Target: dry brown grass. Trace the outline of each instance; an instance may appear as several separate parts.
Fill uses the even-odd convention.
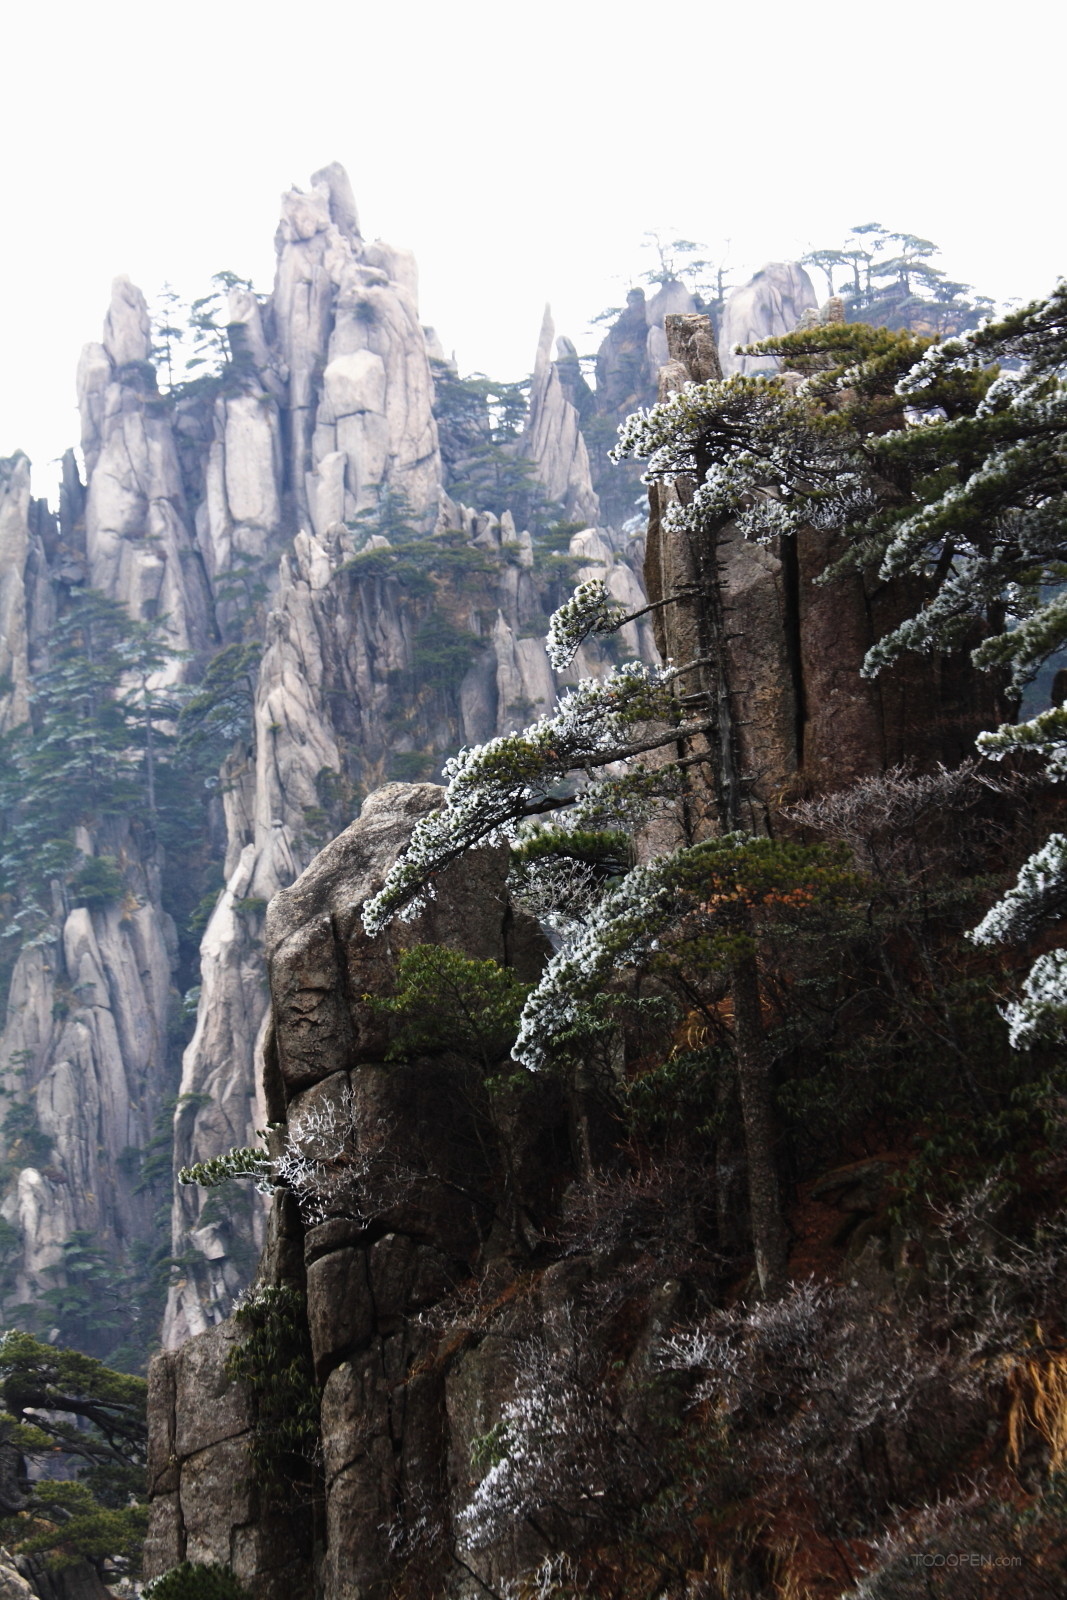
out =
[[[1012,1467],[1018,1466],[1029,1431],[1037,1432],[1049,1449],[1049,1471],[1056,1472],[1067,1462],[1067,1350],[1050,1351],[1042,1350],[1016,1359],[1008,1373],[1009,1407],[1007,1421],[1007,1458]]]

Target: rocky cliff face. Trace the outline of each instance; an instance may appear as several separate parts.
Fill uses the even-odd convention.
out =
[[[87,589],[121,603],[131,620],[159,626],[169,651],[152,672],[153,693],[194,683],[227,645],[260,646],[259,666],[248,663],[252,731],[230,750],[191,860],[178,863],[143,818],[87,818],[76,839],[79,861],[118,864],[122,894],[84,902],[59,878],[18,935],[0,1061],[7,1106],[31,1107],[5,1123],[5,1300],[8,1308],[65,1288],[65,1249],[80,1236],[119,1264],[151,1238],[158,1195],[144,1185],[145,1154],[167,1140],[165,1103],[177,1096],[171,1137],[178,1166],[248,1142],[265,1116],[260,1080],[267,1014],[262,910],[383,780],[432,776],[448,751],[521,726],[550,705],[558,687],[542,642],[546,616],[576,580],[599,575],[627,608],[642,604],[643,525],[629,521],[636,485],[606,478],[602,458],[622,414],[648,397],[664,346],[663,317],[692,310],[685,287],[669,283],[648,301],[638,290],[600,349],[596,395],[584,383],[575,349],[544,321],[521,448],[562,520],[586,524],[563,549],[543,547],[511,518],[462,506],[445,493],[430,362],[436,343],[418,321],[416,266],[404,251],[364,239],[346,174],[334,165],[284,197],[272,295],[232,289],[227,314],[230,357],[215,375],[165,394],[156,386],[150,319],[140,290],[118,278],[99,343],[87,345],[77,371],[85,480],[68,454],[58,516],[30,498],[28,464],[17,456],[0,471],[0,731],[25,726],[57,621]],[[265,1212],[180,1189],[173,1200],[170,1253],[181,1265],[167,1305],[166,1340],[175,1345],[223,1317],[264,1242]],[[744,299],[744,338],[781,330],[807,301],[797,268]],[[185,876],[203,892],[222,880],[198,953],[175,917],[174,878]],[[623,651],[654,658],[652,627],[646,620],[623,631]],[[196,1007],[195,1029],[181,1059],[181,990]],[[600,672],[604,660],[592,646],[579,654],[570,676]]]
[[[699,1494],[679,1493],[655,1454],[680,1414],[699,1415],[699,1460],[724,1449],[654,1352],[697,1304],[726,1320],[741,1284],[725,1253],[736,1219],[736,1148],[714,1166],[671,1165],[684,1108],[655,1156],[639,1137],[626,1178],[617,1127],[589,1075],[521,1074],[492,1090],[459,1049],[398,1053],[375,1000],[392,993],[401,952],[425,941],[533,975],[546,952],[507,896],[505,851],[479,850],[451,866],[429,911],[368,940],[359,915],[422,815],[442,802],[439,788],[386,784],[291,886],[274,894],[265,922],[271,1016],[260,1043],[265,1119],[283,1126],[295,1189],[277,1198],[252,1306],[285,1292],[304,1336],[310,1416],[305,1504],[278,1497],[255,1454],[266,1412],[255,1378],[237,1378],[230,1357],[240,1330],[228,1323],[159,1356],[153,1366],[150,1573],[185,1558],[229,1563],[258,1600],[323,1593],[324,1600],[376,1600],[556,1592],[567,1584],[571,1551],[584,1546],[600,1573],[599,1531],[621,1514],[632,1516],[643,1579],[695,1595],[720,1585],[724,1565],[687,1570],[647,1538],[646,1512],[668,1504],[682,1525],[738,1493],[729,1461]],[[655,615],[662,653],[703,664],[690,696],[715,707],[720,742],[745,776],[745,823],[768,832],[786,795],[836,788],[905,759],[928,766],[964,752],[982,715],[972,674],[917,674],[870,686],[858,678],[861,656],[901,596],[849,580],[831,591],[814,583],[829,551],[816,534],[765,547],[743,542],[730,524],[716,530],[703,567],[685,539],[663,529],[664,491],[653,494],[646,571],[651,596],[687,595]],[[669,313],[660,392],[722,376],[712,328],[705,316]],[[670,1219],[695,1215],[718,1185],[715,1258],[678,1255]],[[883,1203],[888,1162],[871,1160],[841,1168],[813,1196],[873,1180]],[[593,530],[577,535],[573,551],[615,572],[613,540]],[[690,1010],[684,1029],[659,1042],[672,1066],[690,1041],[709,1039],[699,1014]],[[794,1309],[762,1305],[748,1313],[791,1347]],[[720,1343],[706,1359],[736,1376],[749,1359],[746,1345]],[[694,799],[698,834],[718,826],[713,781]],[[780,1413],[783,1393],[757,1381],[754,1409]],[[905,1279],[886,1276],[877,1285],[878,1320]],[[567,396],[545,384],[543,404],[560,410]],[[217,911],[222,952],[234,907]],[[246,871],[256,873],[258,843],[249,841]],[[871,1235],[857,1231],[852,1271]],[[631,1592],[613,1569],[610,1592]],[[718,1077],[716,1116],[727,1103]],[[277,825],[295,839],[296,819]]]
[[[676,661],[713,657],[713,664],[694,674],[686,689],[717,707],[737,774],[743,777],[747,822],[756,832],[768,828],[782,802],[805,793],[832,791],[901,763],[925,767],[964,760],[980,730],[996,719],[995,687],[960,658],[906,659],[877,680],[864,679],[859,671],[869,648],[918,603],[909,584],[876,582],[857,573],[822,586],[817,579],[841,549],[837,537],[810,529],[793,539],[757,544],[742,538],[731,522],[719,528],[712,548],[696,553],[689,542],[664,532],[663,518],[672,495],[693,492],[684,482],[676,489],[652,485],[645,576],[649,598],[657,601],[688,587],[690,595],[653,613],[660,651]],[[691,313],[667,318],[668,361],[659,374],[660,397],[665,398],[687,384],[723,377],[710,319]],[[723,332],[781,315],[788,323],[774,269],[767,268],[729,304]],[[795,283],[795,268],[784,273],[784,284]]]
[[[565,519],[589,523],[564,553],[543,551],[512,519],[457,505],[444,494],[427,336],[418,321],[416,268],[408,253],[363,238],[346,174],[334,165],[283,198],[273,294],[230,292],[227,361],[217,374],[168,394],[157,389],[146,301],[127,279],[116,280],[101,342],[86,347],[78,371],[85,481],[69,455],[58,518],[30,498],[27,462],[15,457],[0,476],[0,729],[26,723],[34,675],[48,664],[50,631],[73,597],[90,588],[122,604],[132,620],[159,624],[170,653],[151,678],[155,692],[195,682],[223,647],[260,644],[259,668],[251,664],[252,734],[233,747],[209,804],[195,862],[169,865],[151,829],[134,822],[88,822],[76,840],[82,858],[106,857],[123,871],[124,899],[78,906],[60,881],[14,965],[0,1063],[11,1102],[31,1097],[37,1133],[6,1132],[9,1183],[1,1211],[13,1233],[5,1288],[9,1306],[64,1284],[64,1244],[81,1231],[117,1260],[150,1235],[153,1202],[137,1173],[165,1101],[177,1092],[173,1138],[177,1165],[249,1142],[264,1116],[260,1065],[267,1011],[262,940],[263,906],[355,812],[362,797],[389,777],[431,776],[449,751],[523,724],[551,703],[558,686],[543,647],[544,620],[578,573],[606,571],[614,593],[639,603],[643,540],[600,526],[577,417],[542,349],[526,440],[545,488]],[[184,1189],[174,1199],[171,1252],[183,1264],[167,1305],[166,1340],[174,1345],[224,1316],[265,1238],[262,1208],[226,1209]],[[225,881],[204,932],[198,961],[170,914],[164,875],[185,870],[209,888],[213,872]],[[177,1076],[179,990],[200,979],[196,1023]],[[625,643],[651,655],[651,630],[642,626]],[[601,671],[601,657],[587,650],[573,671]]]
[[[552,353],[555,331],[550,309],[546,307],[532,378],[529,415],[522,443],[524,453],[535,465],[538,478],[550,499],[562,503],[567,518],[595,525],[599,519],[599,503],[592,488],[588,450],[581,429],[581,416]],[[564,362],[568,361],[572,349],[565,346],[560,351]]]
[[[618,427],[631,412],[656,402],[660,371],[669,363],[666,318],[700,313],[701,304],[679,278],[664,281],[650,297],[640,287],[629,290],[626,305],[607,332],[596,354],[596,390],[586,385],[573,346],[562,340],[553,367],[558,386],[577,411],[592,462],[591,478],[607,520],[621,524],[644,510],[640,472],[633,462],[610,464],[606,457]],[[737,347],[793,331],[819,305],[806,270],[796,262],[769,263],[725,298],[717,332],[719,368],[722,374],[774,370],[775,358],[737,355]]]
[[[129,1150],[147,1146],[162,1098],[176,946],[174,925],[160,907],[160,855],[138,824],[115,818],[80,832],[76,843],[86,858],[99,854],[125,863],[125,900],[91,910],[54,885],[51,906],[8,907],[8,940],[21,915],[21,948],[10,974],[7,1021],[0,1044],[0,1077],[5,1095],[6,1190],[0,1210],[8,1229],[3,1293],[9,1306],[62,1283],[63,1246],[78,1234],[124,1247],[151,1232],[151,1208],[127,1160]],[[0,720],[8,731],[27,721],[33,675],[47,659],[50,633],[65,589],[83,579],[89,561],[83,526],[72,527],[30,499],[28,461],[19,456],[0,466],[0,591],[5,609],[5,691],[0,702]]]
[[[762,267],[748,283],[735,290],[726,300],[719,334],[718,349],[720,365],[724,375],[774,370],[777,364],[773,357],[739,355],[737,348],[791,332],[801,323],[806,313],[818,309],[818,300],[808,274],[797,262],[773,262]]]
[[[272,900],[266,930],[273,1017],[265,1055],[268,1112],[311,1152],[317,1175],[300,1204],[279,1200],[259,1284],[290,1288],[304,1295],[315,1383],[321,1390],[321,1481],[304,1508],[274,1506],[250,1459],[256,1424],[255,1396],[224,1369],[236,1332],[228,1323],[157,1359],[151,1376],[153,1515],[147,1568],[158,1572],[182,1559],[227,1562],[260,1600],[313,1594],[316,1568],[328,1600],[366,1600],[391,1593],[400,1572],[423,1593],[474,1594],[478,1584],[450,1552],[469,1551],[461,1526],[472,1447],[494,1424],[514,1376],[507,1336],[463,1341],[442,1356],[436,1318],[472,1278],[493,1283],[503,1305],[522,1291],[521,1263],[536,1246],[569,1166],[567,1117],[558,1086],[548,1080],[490,1098],[473,1064],[446,1057],[387,1061],[388,1031],[369,998],[389,993],[399,952],[427,941],[534,976],[546,952],[536,926],[510,906],[505,886],[507,850],[481,849],[445,874],[431,909],[385,938],[368,940],[360,920],[361,903],[376,890],[419,816],[440,803],[442,791],[430,785],[388,785],[367,800],[360,818],[326,848],[295,883]],[[538,1292],[547,1304],[561,1291],[557,1275]],[[540,1541],[516,1532],[523,1551]]]

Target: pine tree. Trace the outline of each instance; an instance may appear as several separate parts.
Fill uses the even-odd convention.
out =
[[[846,548],[826,577],[852,565],[889,579],[911,574],[926,584],[926,604],[871,648],[863,671],[872,677],[907,651],[929,653],[972,647],[976,666],[1009,675],[1017,693],[1067,644],[1067,289],[1062,283],[1050,297],[938,346],[908,333],[849,324],[807,330],[759,345],[804,379],[738,377],[688,388],[625,426],[619,449],[645,456],[653,479],[694,472],[699,484],[690,506],[672,510],[672,527],[699,542],[713,522],[730,520],[751,539],[794,538],[811,526],[839,531]],[[974,930],[979,942],[1025,937],[1067,913],[1067,841],[1056,835],[1024,866],[1015,889]],[[1037,960],[1020,999],[1007,1011],[1014,1044],[1067,1028],[1067,952],[1055,949]],[[1055,704],[1027,720],[980,736],[985,755],[1036,754],[1054,782],[1067,776],[1067,710]]]
[[[147,1438],[145,1380],[114,1371],[81,1352],[44,1345],[27,1333],[9,1332],[0,1341],[0,1401],[3,1405],[1,1450],[13,1450],[38,1465],[38,1474],[0,1524],[4,1543],[23,1557],[43,1557],[48,1564],[63,1568],[84,1560],[98,1566],[118,1556],[132,1574],[138,1572],[148,1512],[144,1503]],[[52,1478],[39,1474],[41,1462],[54,1463],[57,1453],[77,1468],[77,1477]]]
[[[434,360],[435,412],[445,473],[445,487],[454,498],[474,507],[500,515],[510,510],[519,526],[535,530],[548,520],[549,509],[532,463],[521,454],[519,445],[528,405],[529,382],[503,383],[478,374],[462,378],[449,363]]]
[[[826,277],[828,293],[841,295],[848,320],[900,330],[905,329],[939,337],[973,327],[994,308],[988,297],[975,296],[970,285],[948,279],[943,271],[933,263],[940,250],[933,242],[909,233],[889,231],[877,222],[854,226],[841,247],[813,249],[801,258],[804,264],[818,268]],[[835,275],[838,268],[844,269],[840,278]]]
[[[0,878],[4,893],[16,900],[42,892],[52,878],[63,878],[75,864],[74,828],[112,818],[156,813],[158,760],[168,738],[164,727],[178,714],[174,695],[155,686],[159,672],[178,653],[166,642],[165,619],[134,624],[122,605],[92,590],[76,593],[51,634],[48,665],[36,676],[31,690],[31,720],[7,733],[0,748]]]

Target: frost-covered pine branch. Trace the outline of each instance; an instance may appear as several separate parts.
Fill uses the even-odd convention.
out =
[[[1009,1027],[1009,1041],[1014,1048],[1026,1048],[1042,1040],[1062,1040],[1067,1032],[1067,949],[1058,949],[1039,956],[1023,983],[1021,998],[1005,1006],[1004,1015]]]
[[[736,375],[724,380],[690,384],[650,409],[636,413],[623,423],[611,459],[646,458],[645,481],[675,482],[679,477],[698,478],[693,495],[667,509],[666,526],[676,532],[699,538],[705,528],[731,520],[744,537],[764,543],[813,524],[841,525],[847,508],[870,502],[864,460],[840,418],[815,405],[803,386],[794,394],[778,377]]]
[[[564,671],[570,664],[581,645],[592,633],[611,634],[625,621],[621,605],[611,596],[603,579],[590,579],[577,586],[570,599],[555,611],[550,620],[546,646],[550,662],[556,671]]]
[[[247,1178],[253,1180],[258,1191],[267,1194],[273,1193],[276,1186],[273,1161],[264,1148],[244,1147],[232,1147],[228,1152],[179,1169],[178,1182],[182,1185],[194,1185],[204,1188],[215,1188],[236,1179]]]
[[[672,712],[670,686],[679,669],[664,670],[633,662],[616,668],[603,680],[585,679],[561,696],[554,710],[520,733],[500,736],[483,745],[462,751],[443,768],[447,786],[444,806],[417,822],[406,852],[392,868],[381,891],[363,906],[363,923],[369,935],[378,933],[396,916],[413,917],[433,894],[433,880],[440,871],[477,845],[512,837],[522,818],[555,810],[572,803],[557,790],[572,773],[605,767],[705,731],[704,722],[684,724],[643,736],[636,732],[640,724],[666,723]]]
[[[819,847],[790,846],[743,833],[731,833],[687,847],[636,867],[593,906],[579,934],[552,957],[524,1006],[513,1057],[533,1071],[546,1065],[553,1039],[578,1024],[587,998],[600,992],[616,971],[695,939],[699,941],[699,961],[705,980],[714,981],[717,960],[724,976],[751,939],[746,929],[749,914],[765,904],[781,907],[810,905],[821,895],[829,904],[843,888],[847,894],[853,883]]]
[[[516,1060],[534,1071],[545,1064],[553,1036],[570,1029],[579,1018],[584,997],[599,987],[617,968],[633,963],[659,940],[676,908],[679,873],[697,856],[707,854],[714,846],[701,845],[634,869],[618,886],[595,905],[580,936],[552,956],[538,984],[526,1001],[513,1054]]]
[[[590,864],[562,855],[526,863],[520,882],[509,880],[513,899],[518,905],[541,924],[562,945],[568,945],[587,922],[604,893],[604,877]]]
[[[340,1097],[299,1107],[290,1121],[283,1147],[274,1163],[273,1178],[295,1195],[305,1224],[320,1222],[329,1214],[338,1214],[366,1223],[392,1201],[410,1175],[398,1166],[391,1128],[383,1122],[370,1122],[360,1116],[351,1087],[344,1090]]]
[[[1067,836],[1058,833],[1050,836],[1046,843],[1025,862],[1019,873],[1015,884],[987,914],[970,936],[976,943],[987,945],[1025,940],[1048,922],[1067,916]]]
[[[603,579],[590,579],[577,586],[570,599],[555,611],[550,619],[546,648],[552,666],[558,671],[565,671],[583,643],[594,634],[610,635],[653,611],[675,603],[687,589],[629,612],[611,595]]]
[[[260,1147],[233,1148],[224,1154],[179,1170],[179,1183],[213,1189],[236,1179],[252,1179],[258,1191],[268,1195],[284,1189],[294,1193],[305,1224],[321,1221],[327,1214],[338,1213],[364,1222],[387,1205],[410,1175],[398,1165],[387,1125],[360,1119],[351,1089],[346,1089],[338,1101],[330,1100],[298,1108],[288,1123],[273,1124],[259,1132]],[[271,1154],[266,1147],[269,1134],[281,1135],[280,1146]]]
[[[875,452],[889,468],[921,484],[942,483],[939,491],[899,514],[884,546],[882,577],[913,573],[935,581],[937,591],[921,610],[898,626],[869,652],[863,671],[871,677],[907,649],[929,652],[960,647],[969,628],[1000,612],[1002,629],[971,650],[975,666],[1009,672],[1012,686],[1019,691],[1067,641],[1067,284],[1061,282],[1051,296],[929,350],[897,384],[899,396],[919,404],[951,395],[955,414],[917,432],[892,434],[876,442]],[[1056,833],[1021,868],[1015,883],[971,934],[979,945],[1023,941],[1067,915],[1067,839]],[[1005,1011],[1013,1046],[1067,1032],[1067,951],[1051,951],[1037,958],[1019,996]],[[1026,720],[979,735],[979,750],[994,760],[1017,754],[1039,755],[1052,782],[1067,779],[1067,708],[1051,707]],[[1014,363],[1014,371],[990,371],[993,361]]]
[[[1054,833],[1040,850],[1034,853],[1021,868],[1014,886],[996,903],[970,935],[977,944],[988,945],[1027,940],[1043,926],[1067,916],[1067,836]],[[1010,1042],[1014,1048],[1024,1048],[1041,1040],[1062,1038],[1067,1028],[1067,949],[1046,952],[1037,959],[1023,983],[1021,997],[1006,1006],[1003,1013],[1008,1023]]]
[[[977,743],[982,753],[995,761],[1013,754],[1036,754],[1043,757],[1047,776],[1054,782],[1067,780],[1067,707],[1057,706],[1049,709],[1020,724],[1003,724],[996,730],[979,735]]]

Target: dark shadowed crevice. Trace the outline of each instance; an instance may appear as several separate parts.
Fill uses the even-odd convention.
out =
[[[801,643],[800,592],[800,575],[796,536],[791,534],[783,536],[780,542],[780,557],[783,583],[784,643],[789,672],[793,688],[793,713],[796,767],[799,772],[803,768],[807,706]]]

